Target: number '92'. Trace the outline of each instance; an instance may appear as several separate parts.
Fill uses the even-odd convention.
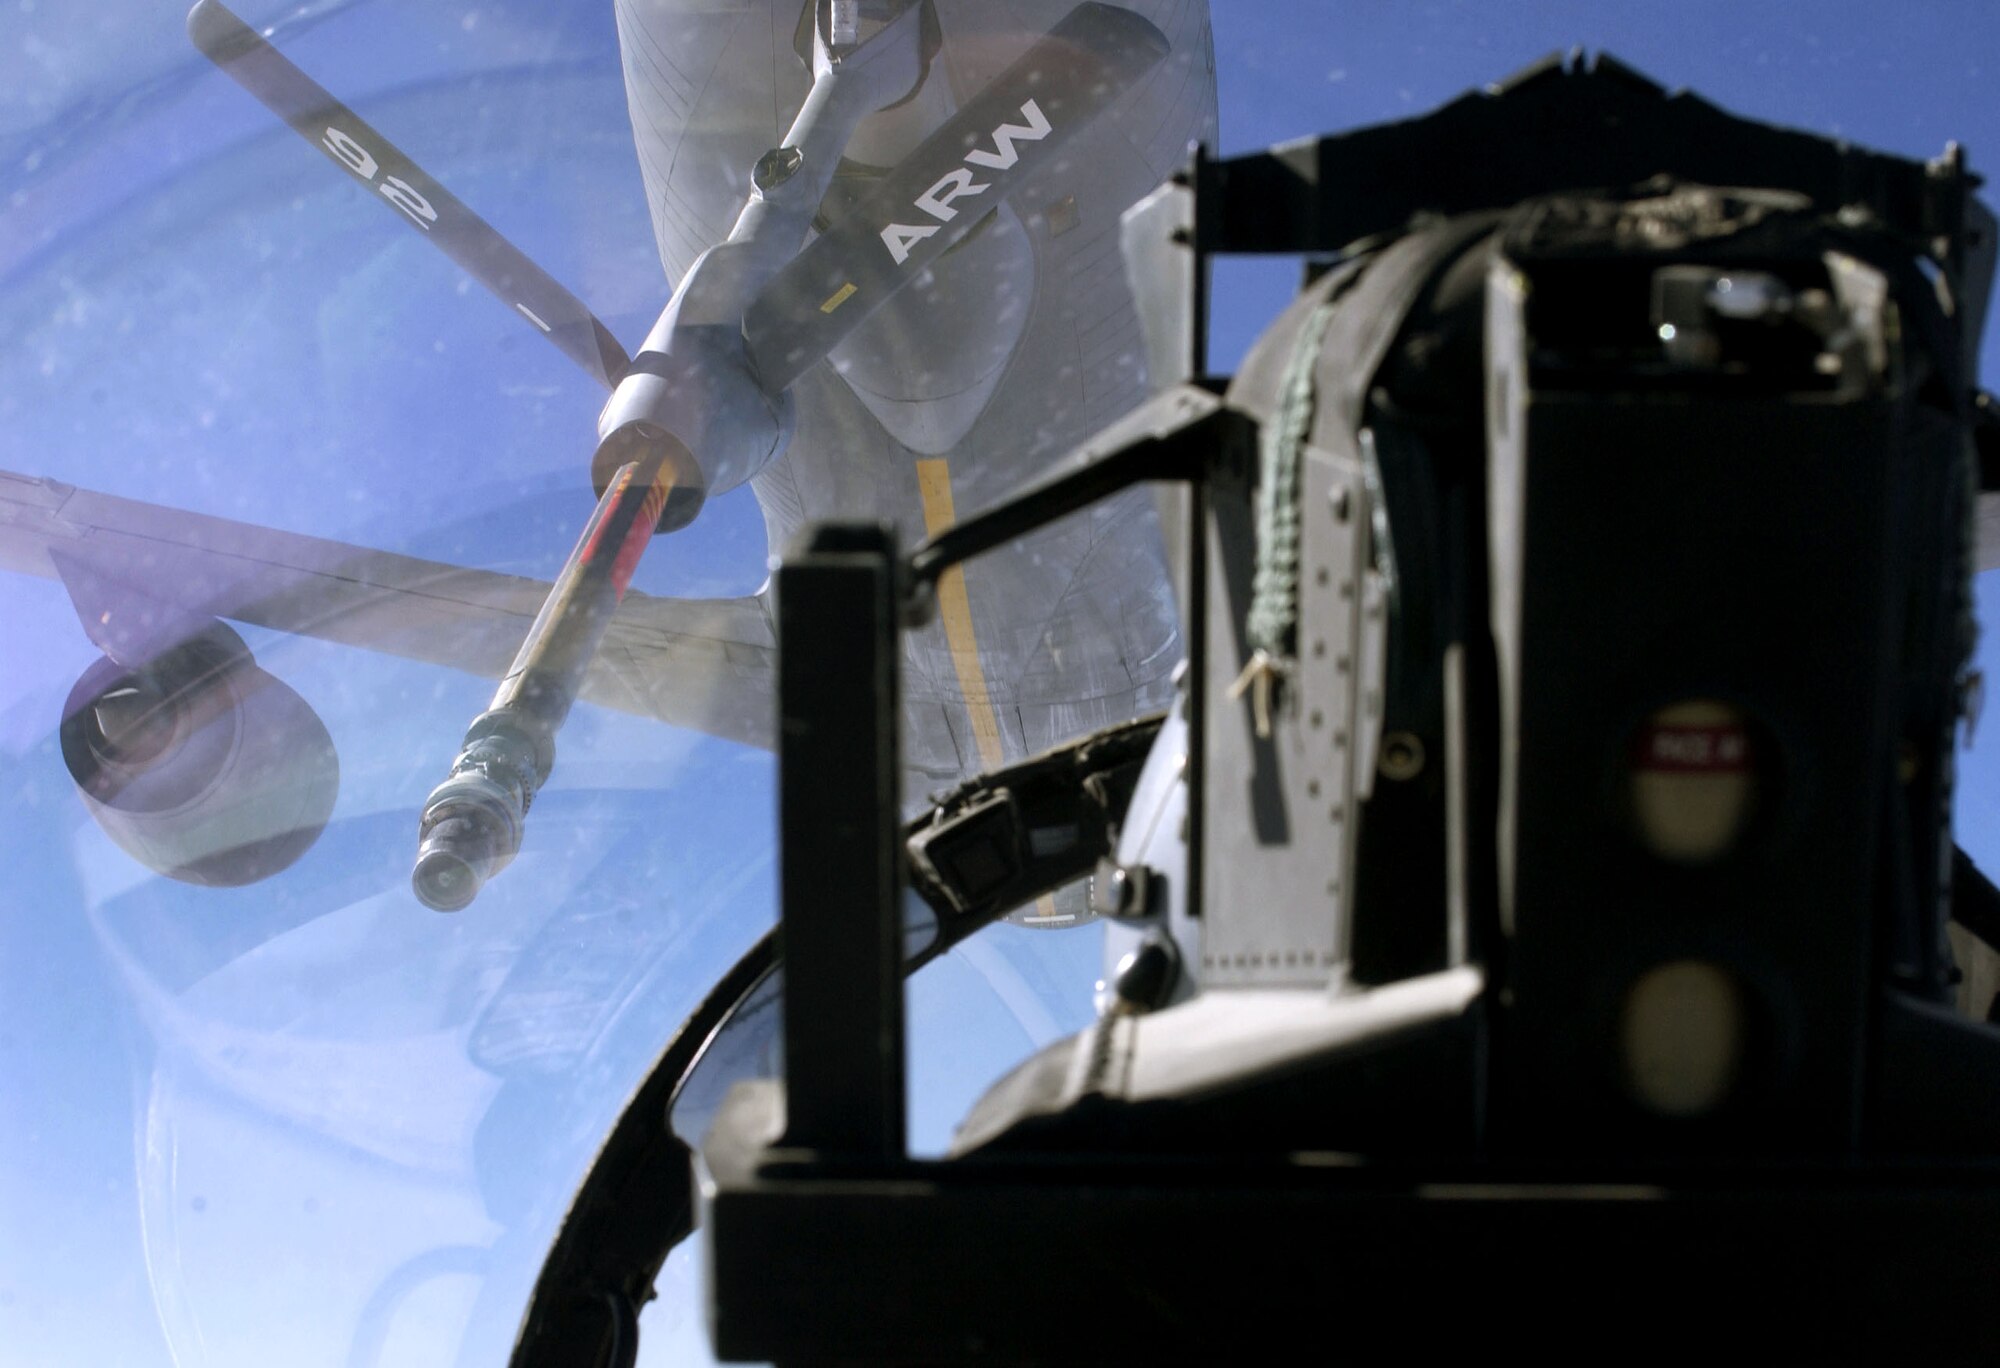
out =
[[[363,180],[376,186],[378,192],[421,229],[428,231],[438,218],[438,212],[427,199],[399,176],[383,176],[378,184],[376,179],[379,166],[376,157],[350,135],[330,125],[323,134],[322,145],[333,157]]]

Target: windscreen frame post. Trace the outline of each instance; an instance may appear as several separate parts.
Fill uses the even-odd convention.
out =
[[[850,524],[816,527],[777,571],[781,948],[784,965],[785,1147],[865,1159],[898,1160],[906,1154],[906,1109],[901,904],[904,876],[900,820],[898,559],[893,531],[880,525]]]

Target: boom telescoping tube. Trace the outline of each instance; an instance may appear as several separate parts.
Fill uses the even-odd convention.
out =
[[[625,463],[612,478],[487,709],[471,723],[449,777],[432,791],[423,809],[412,886],[419,899],[432,910],[455,911],[469,905],[485,882],[518,853],[527,810],[553,767],[556,738],[674,485],[673,467],[657,457]]]

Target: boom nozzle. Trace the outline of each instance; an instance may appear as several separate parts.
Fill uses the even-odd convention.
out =
[[[486,882],[519,852],[527,811],[554,766],[556,736],[583,683],[605,631],[674,486],[674,468],[664,450],[621,465],[612,478],[486,712],[471,724],[448,778],[431,793],[423,809],[412,887],[420,901],[436,911],[457,911],[470,904]]]
[[[486,881],[512,860],[520,846],[527,809],[548,771],[539,758],[553,759],[552,737],[538,745],[529,720],[519,709],[495,708],[474,720],[449,777],[432,791],[422,812],[419,850],[412,875],[413,891],[426,906],[439,911],[457,911],[470,904]]]

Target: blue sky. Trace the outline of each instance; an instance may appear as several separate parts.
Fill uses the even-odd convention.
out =
[[[333,824],[299,868],[255,890],[202,891],[147,876],[87,821],[52,744],[67,688],[95,655],[54,584],[10,577],[0,593],[0,868],[0,1097],[0,1365],[258,1363],[281,1329],[299,1336],[284,1362],[342,1363],[354,1338],[379,1337],[391,1362],[436,1363],[503,1344],[569,1187],[663,1032],[772,915],[770,762],[764,756],[583,707],[565,733],[560,774],[534,820],[538,845],[461,918],[424,914],[404,891],[414,811],[491,686],[454,673],[246,631],[258,658],[314,704],[342,748],[343,786]],[[179,0],[11,0],[0,49],[0,468],[423,556],[549,576],[590,508],[580,477],[599,397],[589,383],[185,48]],[[1214,8],[1224,151],[1417,113],[1560,47],[1595,46],[1736,111],[1927,157],[1954,137],[2000,159],[1999,45],[1988,4],[1531,3],[1218,0]],[[665,298],[630,146],[608,0],[431,3],[318,3],[285,46],[636,343]],[[941,967],[912,991],[916,1080],[933,1141],[984,1080],[1078,1017],[1095,963],[1090,936],[1016,932]],[[693,530],[657,544],[640,572],[643,588],[682,595],[744,593],[764,578],[763,531],[748,490],[716,500]],[[1217,271],[1215,361],[1225,366],[1292,293],[1293,266],[1253,262]],[[2000,862],[2000,771],[1990,734],[1970,758],[1960,827],[1973,851]],[[649,1312],[649,1362],[691,1352],[699,1325],[672,1302]],[[375,1296],[398,1275],[419,1285],[404,1301]],[[285,931],[240,947],[230,937],[259,924]],[[270,20],[296,8],[245,2],[246,15]]]

